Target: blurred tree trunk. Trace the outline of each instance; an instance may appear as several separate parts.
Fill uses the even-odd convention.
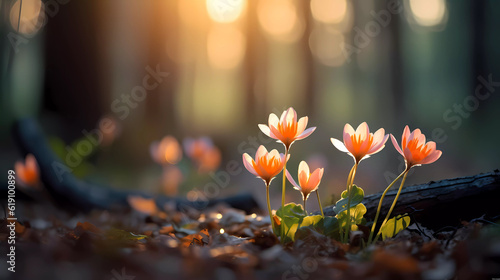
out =
[[[172,54],[179,55],[179,49],[178,45],[179,39],[179,21],[177,1],[156,1],[150,3],[150,19],[148,32],[150,32],[148,45],[149,49],[148,58],[148,66],[154,69],[158,66],[161,72],[168,72],[169,76],[165,78],[161,84],[150,92],[146,100],[148,109],[146,115],[148,123],[162,125],[158,129],[159,132],[172,134],[177,132],[177,125],[175,95],[177,87],[178,67],[174,61],[167,56],[167,48],[172,49]]]
[[[312,55],[309,44],[309,35],[311,34],[313,27],[313,21],[311,17],[310,1],[299,1],[298,11],[303,14],[298,16],[304,18],[305,29],[300,42],[302,53],[302,58],[304,62],[303,74],[305,75],[305,85],[304,102],[307,115],[315,115],[316,89],[315,72],[315,61]]]
[[[46,67],[45,74],[44,107],[55,112],[63,119],[78,126],[76,133],[81,133],[81,128],[92,128],[103,113],[110,108],[105,108],[109,95],[105,87],[106,74],[103,60],[105,55],[99,40],[101,21],[99,14],[101,6],[100,2],[90,1],[71,1],[64,5],[58,5],[57,14],[47,18],[47,23],[44,29],[45,35],[45,61]]]
[[[263,59],[264,52],[262,51],[264,39],[260,31],[259,25],[256,12],[258,1],[247,1],[247,13],[246,17],[247,21],[245,26],[247,38],[246,39],[246,51],[244,65],[245,93],[245,98],[246,122],[248,125],[256,123],[258,121],[256,117],[263,113],[265,106],[265,100],[263,97],[267,94],[264,92],[259,92],[266,89],[258,84],[264,82],[259,80],[258,71],[263,68],[258,66]]]
[[[386,36],[390,39],[389,46],[390,62],[388,71],[390,74],[390,93],[392,96],[392,102],[393,106],[392,111],[395,117],[394,120],[403,120],[402,117],[405,111],[405,93],[403,81],[404,77],[403,69],[403,61],[401,49],[401,18],[400,14],[393,14],[389,27],[390,36]],[[391,0],[387,0],[384,4],[384,6],[379,8],[386,10]],[[395,124],[399,126],[403,124]]]
[[[11,115],[11,109],[8,105],[10,103],[10,83],[11,79],[10,70],[13,58],[15,53],[8,38],[8,35],[11,30],[10,19],[10,8],[14,1],[4,1],[0,2],[0,11],[1,13],[0,18],[2,21],[0,24],[0,35],[2,39],[0,42],[0,59],[1,63],[0,74],[0,110],[2,110],[2,117],[0,120],[0,128],[7,127],[10,121]],[[3,134],[8,130],[0,129],[2,133],[1,137],[3,138]]]
[[[487,71],[485,63],[485,29],[486,25],[485,22],[486,18],[485,11],[485,7],[486,5],[485,0],[470,0],[470,6],[472,18],[472,25],[471,40],[473,45],[471,50],[473,73],[473,88],[471,92],[474,91],[477,84],[477,77],[480,75],[486,75],[488,71]]]
[[[469,92],[474,93],[479,82],[477,77],[481,76],[486,80],[491,71],[486,64],[486,55],[487,51],[485,39],[486,25],[486,0],[470,0],[471,22],[471,38],[472,46],[471,51],[472,65],[472,69],[470,85],[471,88]],[[487,110],[484,109],[473,115],[473,118],[481,119],[481,114],[486,115]]]

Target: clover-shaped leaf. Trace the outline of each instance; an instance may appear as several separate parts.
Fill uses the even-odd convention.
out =
[[[364,190],[361,188],[355,185],[352,186],[350,197],[351,195],[350,206],[351,208],[357,205],[363,201],[364,197]],[[341,198],[336,204],[333,208],[333,209],[337,215],[344,211],[347,210],[347,206],[349,198],[347,190],[341,193]]]
[[[300,204],[288,203],[282,209],[281,207],[276,211],[276,215],[274,216],[275,222],[273,225],[273,230],[277,236],[281,236],[281,224],[283,224],[284,236],[284,240],[282,240],[282,243],[292,242],[295,238],[295,234],[299,226],[302,222],[304,218],[307,218],[305,214],[304,210]]]
[[[364,220],[363,217],[367,210],[363,203],[360,203],[350,209],[351,223],[351,230],[355,231],[356,229],[357,231],[357,226],[358,224],[362,224]],[[347,217],[347,213],[346,211],[342,211],[341,213],[337,215],[337,217],[341,227],[346,227],[348,219]]]

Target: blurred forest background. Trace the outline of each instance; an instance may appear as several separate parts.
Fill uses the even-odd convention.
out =
[[[159,0],[143,1],[121,0],[93,1],[69,0],[1,0],[0,91],[0,120],[1,166],[5,173],[21,156],[12,137],[11,126],[20,117],[33,117],[40,121],[54,150],[63,158],[68,146],[85,137],[84,132],[99,128],[99,119],[112,120],[115,129],[106,132],[100,146],[73,171],[78,176],[118,188],[140,189],[173,195],[188,195],[195,188],[200,190],[215,177],[193,169],[185,159],[169,163],[180,167],[166,176],[165,170],[151,158],[150,144],[172,134],[180,143],[187,137],[210,137],[220,152],[215,158],[211,171],[225,172],[227,162],[237,161],[240,173],[230,176],[228,186],[221,189],[220,196],[249,191],[264,202],[265,186],[243,168],[240,154],[255,151],[257,147],[251,137],[271,148],[284,149],[281,145],[271,142],[258,130],[257,123],[267,123],[269,113],[279,114],[290,106],[294,106],[300,116],[309,116],[309,125],[318,129],[308,138],[293,145],[289,171],[296,177],[298,163],[303,159],[325,167],[325,176],[319,189],[326,204],[344,188],[353,160],[333,147],[329,137],[341,138],[345,122],[355,126],[366,120],[372,131],[382,127],[399,139],[406,123],[411,129],[420,128],[443,152],[442,158],[430,167],[419,167],[408,179],[409,184],[486,172],[499,167],[499,147],[500,63],[500,1],[490,0],[369,0]],[[361,164],[355,182],[370,193],[382,190],[403,169],[403,160],[389,141],[383,151]],[[279,205],[281,176],[273,182],[275,199],[272,207]],[[288,200],[300,201],[300,193],[290,189]],[[138,95],[137,86],[147,87],[146,94]],[[163,186],[172,180],[179,181],[167,190]],[[145,82],[152,72],[161,72]]]

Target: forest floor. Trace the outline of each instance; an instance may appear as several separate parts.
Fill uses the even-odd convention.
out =
[[[17,208],[15,227],[15,245],[8,244],[10,232],[7,219],[3,219],[0,235],[2,258],[14,247],[15,255],[15,272],[8,271],[9,263],[5,261],[0,262],[0,279],[7,279],[113,279],[117,280],[162,279],[386,279],[493,279],[500,276],[500,225],[481,218],[463,222],[459,227],[444,226],[436,230],[428,229],[416,222],[396,236],[363,249],[360,235],[348,244],[342,244],[323,235],[311,233],[308,238],[282,246],[272,232],[267,215],[247,214],[238,210],[219,205],[202,211],[177,212],[173,204],[161,210],[148,208],[147,202],[137,204],[134,210],[122,211],[95,210],[87,214],[71,214],[52,205],[32,202],[20,202]]]

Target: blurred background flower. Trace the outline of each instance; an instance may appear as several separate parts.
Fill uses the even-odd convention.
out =
[[[20,161],[16,161],[14,168],[15,173],[16,177],[19,181],[19,183],[25,186],[33,187],[38,188],[40,184],[40,177],[39,168],[37,162],[35,158],[32,154],[28,154],[24,162]]]
[[[153,160],[159,164],[175,164],[179,162],[182,158],[182,149],[178,141],[172,136],[165,136],[160,142],[156,141],[150,144],[150,153]]]
[[[184,139],[183,144],[187,155],[197,167],[199,173],[207,173],[215,171],[219,166],[221,162],[221,153],[219,149],[213,144],[212,140],[208,137],[202,137],[197,139],[189,138]]]

